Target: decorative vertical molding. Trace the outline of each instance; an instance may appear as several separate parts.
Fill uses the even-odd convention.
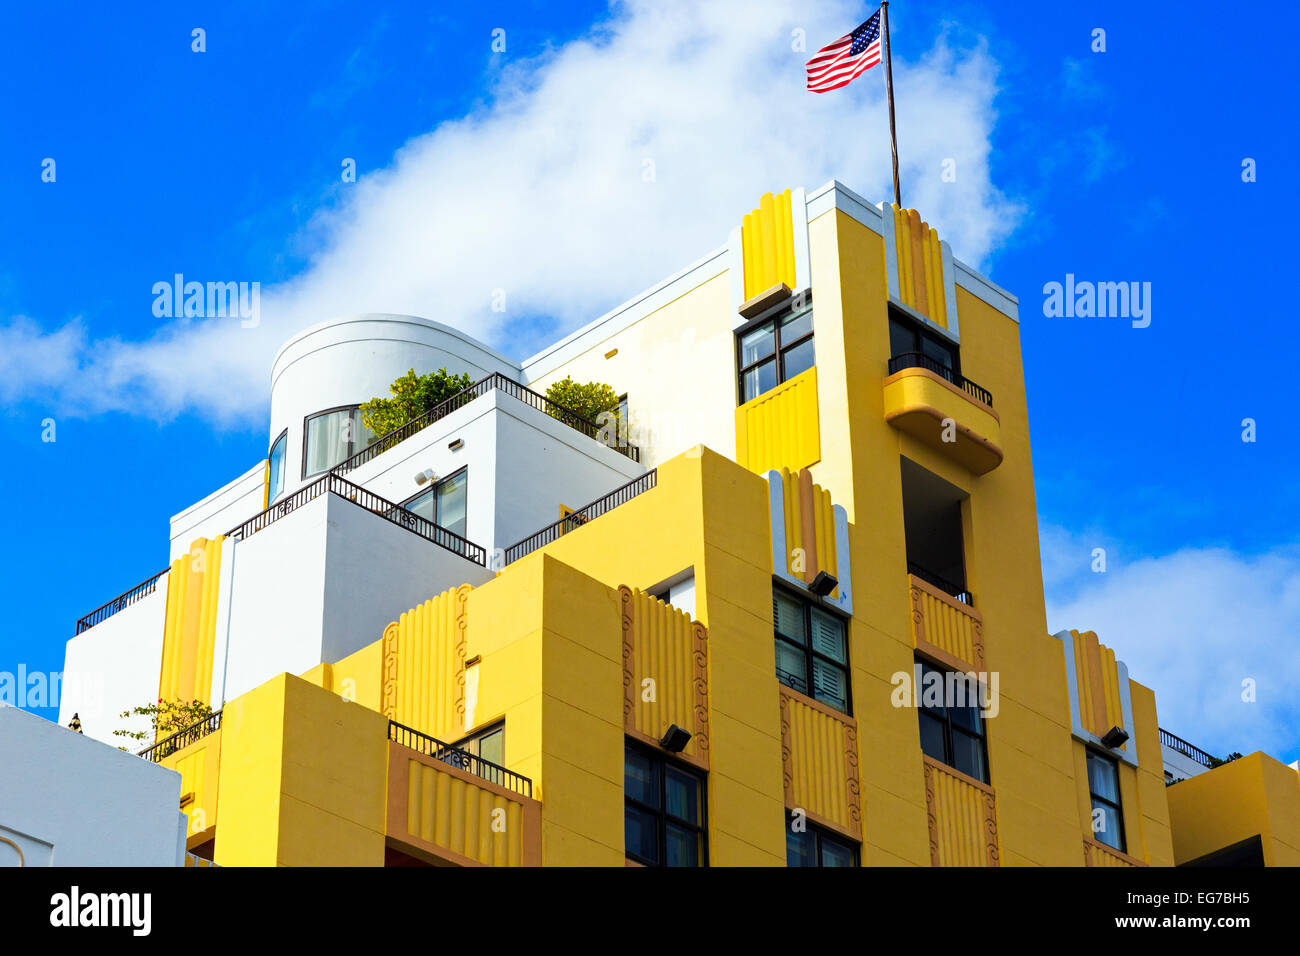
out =
[[[925,617],[923,605],[922,591],[909,575],[909,588],[914,637],[918,647],[921,642],[927,642],[925,627]]]
[[[854,727],[844,723],[844,737],[846,788],[846,794],[849,816],[861,836],[863,829],[861,808],[860,785],[858,770],[859,762],[857,747],[857,735]]]
[[[995,796],[991,793],[985,792],[983,796],[985,816],[986,856],[987,865],[991,867],[1000,866],[1000,853],[998,841],[998,831]]]
[[[624,729],[629,732],[634,730],[634,659],[633,655],[634,647],[634,599],[631,587],[624,585],[619,587],[621,612],[624,699],[623,703]]]
[[[955,273],[951,248],[947,241],[940,240],[943,290],[945,299],[947,329],[959,344],[960,336],[956,294]]]
[[[786,806],[794,806],[794,786],[793,755],[789,709],[789,698],[783,693],[779,695],[780,701],[780,719],[781,741],[783,773],[783,787],[784,799]]]
[[[397,681],[398,677],[398,638],[400,631],[400,622],[392,622],[385,629],[383,634],[382,685],[382,712],[390,720],[396,720]]]
[[[454,643],[455,695],[454,713],[459,732],[463,734],[470,729],[466,724],[466,686],[465,663],[467,656],[466,634],[467,630],[467,601],[471,586],[467,584],[458,588],[455,593],[455,634]]]
[[[802,542],[805,554],[804,570],[801,575],[807,583],[811,583],[821,566],[822,557],[819,553],[817,544],[814,488],[810,469],[804,468],[790,478],[797,483],[795,491],[798,497]]]
[[[1083,710],[1086,701],[1081,700],[1080,676],[1076,662],[1076,641],[1085,639],[1071,630],[1063,630],[1051,635],[1062,643],[1073,736],[1083,743],[1106,749],[1120,760],[1134,767],[1138,766],[1136,746],[1130,749],[1127,744],[1117,749],[1104,748],[1099,737],[1086,725]],[[1116,660],[1116,669],[1124,728],[1130,735],[1130,742],[1134,741],[1135,734],[1132,720],[1131,701],[1127,667],[1123,662]],[[1081,650],[1081,656],[1086,656],[1086,650]]]
[[[710,750],[709,734],[708,663],[707,628],[696,620],[692,625],[692,653],[694,669],[694,719],[697,757],[708,767]],[[624,642],[625,663],[629,650],[629,644]],[[625,664],[625,688],[630,684]],[[629,704],[625,697],[625,708]]]
[[[786,535],[785,523],[786,509],[784,479],[780,470],[769,470],[764,475],[769,487],[769,524],[772,549],[772,571],[775,576],[800,590],[807,591],[808,580],[789,571],[790,545]],[[847,615],[853,615],[851,550],[849,545],[847,511],[840,505],[833,505],[836,569],[838,581],[837,591],[822,599]]]
[[[898,263],[896,225],[892,205],[882,201],[875,207],[880,211],[886,270],[887,298],[891,297],[903,300]]]
[[[931,864],[934,868],[940,866],[938,831],[934,776],[934,769],[926,762],[924,768],[924,776],[927,811],[927,818]]]
[[[795,268],[795,290],[811,288],[810,244],[808,222],[808,204],[806,190],[802,187],[791,189],[792,237]]]

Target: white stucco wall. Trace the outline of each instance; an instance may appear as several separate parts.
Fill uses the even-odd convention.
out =
[[[558,519],[560,504],[579,509],[647,471],[646,467],[526,404],[506,396],[500,400],[497,437],[495,520],[494,532],[497,547],[508,547]]]
[[[467,467],[467,538],[491,552],[507,547],[559,518],[559,504],[578,508],[645,472],[645,467],[496,388],[346,474],[344,478],[398,504],[428,487],[417,484],[414,476],[429,468],[440,478]],[[448,448],[455,439],[464,442],[459,449]]]
[[[180,774],[15,708],[0,707],[0,850],[0,865],[19,865],[34,866],[176,866],[183,864],[185,817],[179,812]]]
[[[450,373],[467,374],[475,381],[495,371],[519,381],[520,365],[453,328],[425,318],[377,313],[349,316],[318,324],[287,340],[278,353],[272,367],[271,415],[268,448],[287,427],[285,490],[289,493],[302,485],[303,428],[305,416],[338,406],[359,404],[377,396],[388,396],[390,383],[413,367],[419,375],[446,367]]]
[[[125,741],[112,735],[115,729],[150,730],[148,718],[120,719],[119,714],[157,699],[162,652],[168,573],[157,580],[155,590],[67,642],[59,706],[59,725],[66,726],[74,713],[78,713],[85,736],[117,745]]]
[[[383,629],[403,612],[442,591],[464,583],[481,584],[492,578],[492,572],[332,494],[319,496],[232,548],[223,557],[223,602],[229,606],[218,614],[214,671],[214,697],[223,701],[235,698],[283,671],[299,675],[322,662],[333,662],[381,638]]]
[[[170,519],[170,561],[188,552],[191,544],[198,537],[215,538],[262,511],[265,491],[265,463],[260,461],[242,475]]]
[[[1172,774],[1175,779],[1188,779],[1205,772],[1209,769],[1196,761],[1162,743],[1162,755],[1165,772]]]

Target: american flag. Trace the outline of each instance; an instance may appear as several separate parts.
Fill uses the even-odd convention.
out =
[[[807,88],[811,91],[821,93],[843,87],[859,75],[881,61],[881,14],[879,10],[868,19],[848,34],[821,49],[806,65],[807,73]]]

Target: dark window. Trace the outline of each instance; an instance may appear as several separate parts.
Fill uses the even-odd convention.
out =
[[[437,482],[430,488],[403,502],[402,507],[462,537],[466,535],[467,515],[467,469],[463,468]]]
[[[781,683],[845,713],[849,713],[849,690],[845,619],[781,589],[774,589],[773,596],[777,676]]]
[[[814,366],[814,349],[811,305],[806,303],[801,308],[745,326],[737,334],[740,404],[745,403]]]
[[[267,501],[268,507],[283,492],[285,483],[285,454],[287,447],[287,429],[274,441],[268,456],[268,478]]]
[[[471,761],[472,766],[465,768],[492,782],[505,786],[504,772],[496,768],[504,767],[504,721],[475,733],[455,744],[457,748],[496,766],[486,766],[476,761]]]
[[[918,323],[904,316],[900,311],[891,308],[889,317],[891,358],[909,354],[919,354],[951,373],[950,378],[958,376],[960,371],[957,347],[936,333],[923,327]]]
[[[980,711],[979,682],[961,673],[942,670],[918,660],[920,680],[916,689],[922,751],[927,755],[983,783],[989,783],[985,729]]]
[[[1087,765],[1092,811],[1092,828],[1094,837],[1100,842],[1122,852],[1126,846],[1122,815],[1117,761],[1089,749],[1087,753]]]
[[[377,438],[364,424],[358,406],[346,406],[320,412],[305,418],[303,467],[302,474],[304,479],[327,471],[368,446]]]
[[[628,744],[625,750],[625,852],[629,859],[647,866],[693,867],[707,865],[704,779],[699,773],[648,749]]]
[[[791,867],[858,867],[858,848],[856,844],[821,828],[803,821],[801,825],[802,832],[796,832],[794,827],[795,819],[792,814],[787,814],[787,865]]]

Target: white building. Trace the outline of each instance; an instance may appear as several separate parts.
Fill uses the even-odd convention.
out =
[[[12,707],[0,707],[0,862],[0,866],[181,866],[184,862],[187,817],[179,809],[181,776],[176,772]]]
[[[527,387],[523,367],[446,325],[413,316],[368,314],[325,321],[288,339],[273,362],[267,458],[171,519],[170,566],[84,618],[67,646],[60,724],[79,713],[85,734],[107,741],[123,723],[119,714],[163,696],[169,658],[180,675],[178,686],[209,702],[213,709],[282,672],[300,674],[323,662],[334,662],[378,639],[386,625],[433,594],[464,583],[482,584],[503,564],[508,547],[645,473],[636,448],[620,442],[616,431],[578,420]],[[357,408],[409,370],[427,373],[444,367],[479,384],[383,442],[365,429]],[[213,663],[194,672],[190,651],[168,652],[168,634],[176,647],[197,640]],[[179,619],[200,620],[202,635],[178,633]],[[219,574],[203,576],[207,558],[219,563]],[[204,542],[221,538],[219,550],[206,550]]]

